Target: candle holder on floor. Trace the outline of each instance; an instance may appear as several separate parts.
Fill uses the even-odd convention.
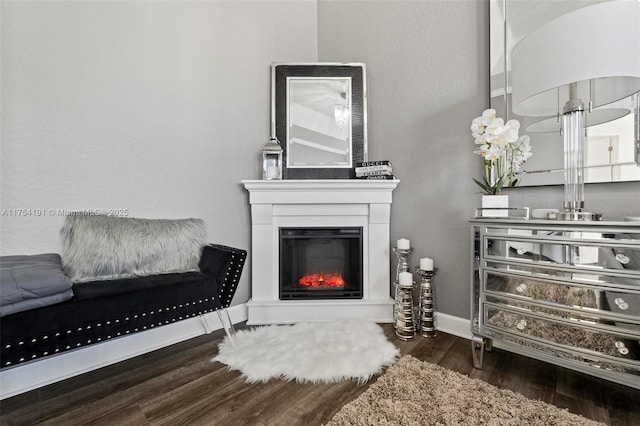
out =
[[[416,273],[421,276],[421,282],[419,288],[419,300],[417,318],[417,327],[418,331],[422,336],[432,338],[437,336],[434,319],[434,301],[433,290],[431,281],[436,272],[431,270],[423,270],[416,266]]]
[[[396,280],[395,285],[396,290],[395,294],[394,313],[396,335],[402,340],[408,341],[414,339],[416,333],[415,326],[415,322],[413,304],[413,290],[415,282],[412,281],[411,284],[400,284],[399,280]]]
[[[394,300],[398,301],[402,297],[399,293],[399,289],[400,273],[405,272],[410,272],[409,257],[413,250],[412,248],[406,249],[400,249],[395,247],[391,249],[397,255],[398,261],[396,271],[395,281],[394,288]],[[393,319],[398,321],[398,308],[396,302],[393,309]]]
[[[395,247],[391,250],[396,254],[398,258],[398,262],[396,270],[396,274],[395,281],[399,283],[399,274],[402,272],[410,272],[409,270],[410,268],[408,259],[412,252],[414,248],[404,249],[400,249]]]

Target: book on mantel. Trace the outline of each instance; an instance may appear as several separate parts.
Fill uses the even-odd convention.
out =
[[[357,179],[376,180],[393,180],[397,178],[393,175],[392,174],[388,175],[376,175],[356,176]]]
[[[359,168],[369,167],[384,166],[392,167],[391,161],[387,160],[380,160],[378,161],[377,161],[356,162],[356,169]]]
[[[356,178],[363,179],[395,179],[393,174],[392,165],[389,160],[381,160],[377,161],[357,162],[355,169]]]

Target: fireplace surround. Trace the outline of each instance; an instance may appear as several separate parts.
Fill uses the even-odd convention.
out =
[[[251,277],[252,296],[247,305],[249,325],[294,323],[304,321],[326,321],[340,319],[363,319],[378,322],[393,322],[393,301],[391,297],[390,264],[390,210],[393,190],[398,186],[399,180],[377,180],[335,179],[317,180],[306,179],[273,181],[261,180],[241,181],[249,193],[252,226]],[[306,271],[309,288],[305,289],[295,285],[302,271],[296,270],[295,277],[283,275],[289,286],[297,287],[293,293],[282,294],[281,267],[289,265],[293,258],[306,251],[315,253],[319,269]],[[290,241],[305,241],[312,233],[316,242],[310,247],[289,247]],[[332,259],[333,255],[350,251],[359,244],[361,248],[355,258],[351,253],[341,260]],[[346,291],[339,290],[339,280],[331,286],[326,283],[341,271]],[[327,233],[337,230],[338,236],[329,238]],[[336,263],[346,270],[336,271]]]

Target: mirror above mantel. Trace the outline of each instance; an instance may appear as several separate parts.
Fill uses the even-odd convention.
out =
[[[366,122],[367,114],[365,65],[361,63],[274,63],[271,68],[272,82],[272,133],[281,143],[285,158],[283,172],[283,179],[344,179],[355,177],[353,169],[358,161],[367,161],[367,141]]]
[[[507,120],[518,119],[521,124],[521,133],[530,135],[533,155],[524,166],[525,172],[521,177],[520,186],[558,185],[563,183],[563,144],[556,116],[542,117],[523,117],[513,113],[511,98],[511,51],[516,44],[532,31],[557,17],[575,10],[602,2],[602,0],[490,0],[490,53],[491,107],[497,110],[497,115]],[[588,127],[585,151],[585,183],[632,181],[640,181],[639,151],[640,147],[639,124],[640,96],[636,93],[631,96],[599,109],[592,116],[617,116],[617,119]],[[638,40],[630,40],[628,46],[611,46],[624,54],[625,49],[637,47]]]

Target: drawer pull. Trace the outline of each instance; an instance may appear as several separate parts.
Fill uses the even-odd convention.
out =
[[[621,253],[615,255],[616,259],[622,264],[627,264],[630,262],[630,258],[627,256]]]
[[[628,303],[626,303],[624,299],[620,298],[616,298],[614,301],[617,306],[622,310],[627,310],[629,307]]]
[[[615,344],[615,346],[620,354],[624,355],[628,355],[629,353],[629,349],[625,346],[624,342],[620,341],[616,341]]]
[[[524,330],[527,324],[526,320],[522,319],[524,320],[519,321],[516,327],[519,330]]]
[[[516,289],[517,292],[522,293],[527,290],[527,285],[524,283],[522,283],[518,285]]]

